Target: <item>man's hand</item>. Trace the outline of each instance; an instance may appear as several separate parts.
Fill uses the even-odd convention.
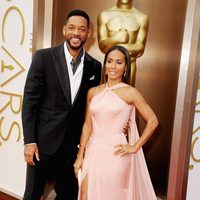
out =
[[[27,163],[32,166],[35,166],[34,158],[34,154],[36,158],[39,162],[39,151],[37,145],[38,144],[25,144],[24,147],[24,158]]]
[[[125,126],[124,126],[122,131],[126,137],[127,141],[128,142],[129,142],[128,133],[130,127],[129,124],[129,120]]]

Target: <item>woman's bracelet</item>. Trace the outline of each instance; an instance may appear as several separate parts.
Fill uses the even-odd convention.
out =
[[[81,144],[78,144],[77,147],[79,148],[83,147],[81,148],[85,148],[87,147]]]

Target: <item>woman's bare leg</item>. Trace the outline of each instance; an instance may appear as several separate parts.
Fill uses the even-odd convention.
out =
[[[88,186],[88,175],[86,175],[86,176],[82,182],[81,184],[80,199],[81,200],[87,200]]]

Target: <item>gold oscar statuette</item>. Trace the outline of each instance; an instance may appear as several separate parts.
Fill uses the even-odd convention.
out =
[[[117,5],[101,12],[98,17],[98,42],[100,50],[104,53],[113,45],[120,45],[125,47],[129,51],[131,58],[130,85],[134,85],[135,80],[136,64],[136,59],[141,56],[142,56],[144,51],[146,42],[149,24],[149,20],[147,16],[136,9],[132,5],[132,0],[117,0]]]

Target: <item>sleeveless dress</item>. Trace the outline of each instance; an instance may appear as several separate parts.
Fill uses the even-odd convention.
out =
[[[124,83],[119,83],[111,87],[106,86],[106,88],[91,99],[89,109],[93,125],[93,130],[87,145],[82,168],[80,185],[86,176],[88,176],[88,188],[87,199],[90,200],[156,200],[156,196],[150,179],[142,149],[142,148],[135,154],[130,154],[123,156],[114,156],[115,146],[118,144],[126,144],[127,140],[122,130],[129,120],[130,129],[129,134],[129,142],[132,146],[136,142],[139,137],[135,120],[135,106],[129,105],[118,96],[113,90],[122,87],[129,86]],[[78,199],[80,199],[80,189],[79,191],[79,195]]]

